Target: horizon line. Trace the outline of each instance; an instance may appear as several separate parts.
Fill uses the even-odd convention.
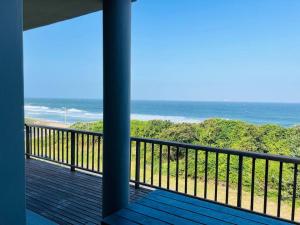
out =
[[[299,102],[289,101],[284,102],[282,101],[255,101],[249,100],[251,101],[245,100],[237,100],[239,101],[233,100],[187,100],[177,99],[179,100],[173,99],[169,100],[165,99],[131,99],[131,101],[149,101],[173,102],[198,102],[217,103],[252,103],[279,104],[300,104],[300,100]],[[63,97],[24,97],[24,101],[26,99],[40,99],[67,100],[98,100],[103,101],[103,98],[89,98]]]

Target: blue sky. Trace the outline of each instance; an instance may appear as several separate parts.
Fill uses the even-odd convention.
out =
[[[132,15],[132,98],[137,99],[209,101],[251,101],[274,102],[300,102],[300,0],[294,0],[146,0],[139,0],[133,4]],[[25,97],[79,98],[102,98],[102,14],[99,12],[60,23],[25,32],[24,38]]]

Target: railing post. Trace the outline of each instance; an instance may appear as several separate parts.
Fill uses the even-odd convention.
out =
[[[298,166],[298,165],[296,162],[294,165],[293,187],[292,202],[291,218],[292,221],[296,220],[295,219],[295,209],[296,199],[297,183]]]
[[[243,156],[240,155],[239,158],[238,176],[238,184],[237,201],[237,207],[241,207],[242,199],[242,182],[243,166]]]
[[[26,159],[30,159],[30,142],[31,144],[30,139],[30,130],[28,125],[25,125],[25,130],[26,146]]]
[[[71,135],[71,171],[75,171],[75,134],[72,130]]]
[[[137,189],[139,188],[140,176],[140,141],[136,141],[136,155],[135,170],[135,188]]]

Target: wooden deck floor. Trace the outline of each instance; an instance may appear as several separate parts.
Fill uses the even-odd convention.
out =
[[[26,160],[26,197],[28,209],[57,223],[65,225],[76,224],[100,224],[101,218],[102,179],[100,176],[92,175],[77,171],[72,173],[68,168],[33,159]],[[141,188],[136,190],[131,186],[130,193],[131,204],[127,207],[106,218],[104,222],[107,224],[142,224],[146,225],[151,224],[224,224],[272,224],[276,225],[291,224],[272,218],[232,208],[226,206],[165,191],[159,190],[153,191]]]
[[[242,210],[232,208],[203,200],[196,199],[182,195],[160,190],[157,190],[150,193],[144,197],[132,203],[127,207],[119,211],[104,219],[104,223],[110,225],[128,225],[139,224],[148,225],[153,224],[157,225],[172,224],[180,225],[182,224],[186,225],[209,224],[228,225],[232,224],[247,225],[290,225],[292,224],[280,220],[265,216],[256,214]]]
[[[31,159],[26,161],[26,191],[27,209],[31,210],[36,213],[45,217],[59,224],[67,225],[74,224],[100,224],[101,218],[101,214],[102,190],[101,192],[102,181],[101,177],[80,172],[72,172],[69,170],[71,169],[37,160]],[[130,199],[133,201],[145,196],[152,191],[145,189],[141,189],[135,190],[133,186],[130,189]]]

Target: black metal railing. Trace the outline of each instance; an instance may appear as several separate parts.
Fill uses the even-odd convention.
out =
[[[299,221],[299,215],[295,213],[300,207],[297,201],[300,192],[298,172],[299,158],[255,152],[224,149],[152,139],[132,137],[131,141],[130,156],[130,169],[131,179],[137,189],[141,185],[168,190],[207,200],[214,201],[234,207],[253,211],[257,213],[261,213],[292,221]],[[26,131],[26,158],[33,157],[51,161],[70,166],[71,170],[80,169],[100,174],[102,173],[102,165],[103,153],[102,149],[103,137],[101,133],[95,132],[31,125],[25,125]]]
[[[45,126],[29,125],[25,125],[26,135],[26,156],[39,158],[70,166],[72,170],[79,169],[85,170],[102,174],[102,141],[103,135],[99,133],[69,129],[58,128]]]

